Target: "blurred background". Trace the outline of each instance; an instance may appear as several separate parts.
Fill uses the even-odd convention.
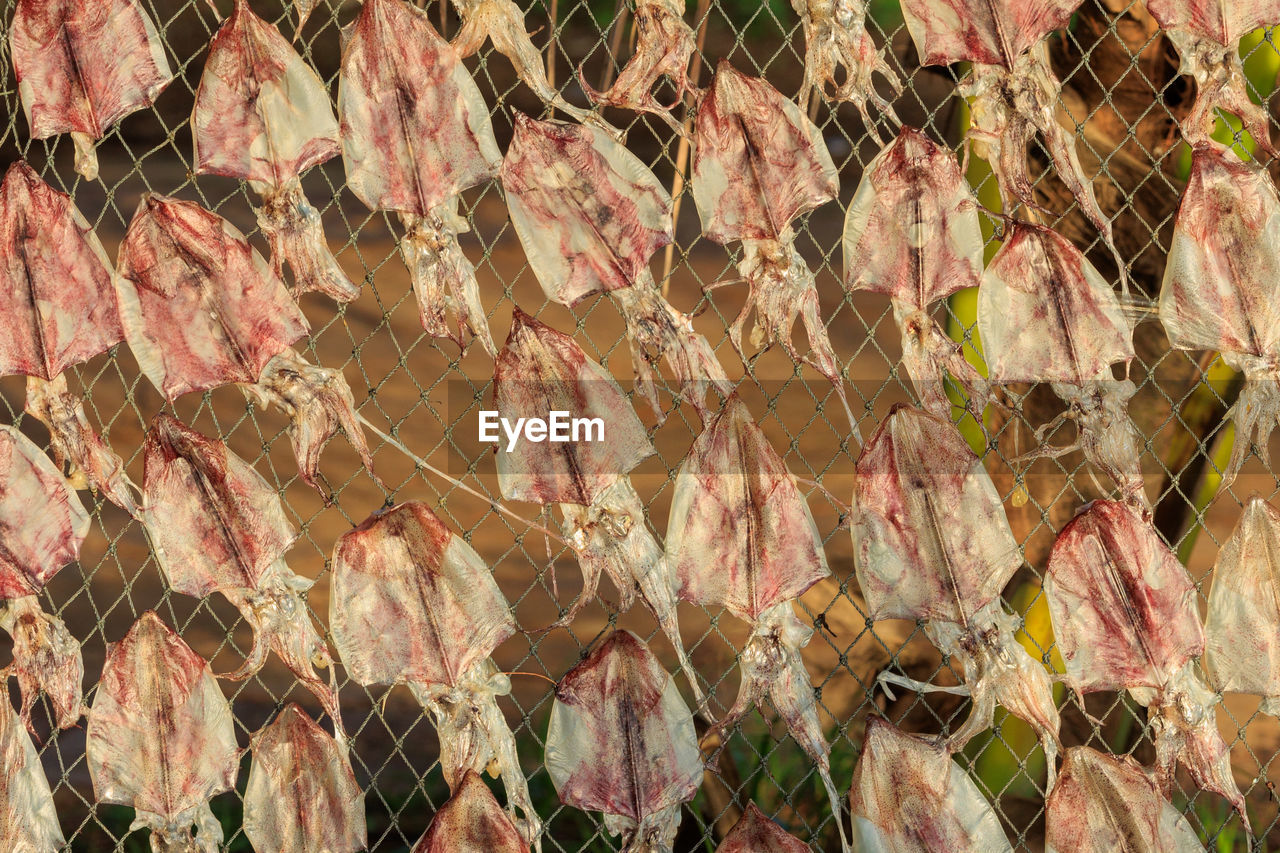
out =
[[[747,293],[744,286],[703,289],[737,276],[732,251],[704,239],[684,181],[689,151],[662,121],[611,109],[607,117],[680,201],[674,248],[654,257],[653,270],[674,306],[692,314],[776,448],[807,489],[834,576],[804,595],[799,610],[818,629],[805,654],[827,726],[837,786],[847,790],[867,713],[882,713],[912,732],[944,733],[965,720],[967,701],[943,694],[886,696],[872,684],[890,664],[919,679],[954,685],[958,679],[913,623],[868,621],[857,586],[845,516],[857,447],[828,381],[775,348],[741,361],[726,334]],[[608,584],[568,629],[541,631],[581,588],[576,561],[560,545],[416,466],[396,448],[369,435],[385,492],[366,474],[343,437],[334,438],[321,464],[330,504],[298,479],[283,415],[252,406],[238,388],[180,398],[171,410],[196,429],[221,439],[279,488],[301,536],[286,558],[293,571],[317,581],[307,597],[319,625],[328,623],[328,564],[336,538],[379,508],[408,499],[426,499],[490,564],[523,629],[494,654],[499,667],[515,674],[513,694],[501,702],[520,743],[521,759],[552,850],[616,850],[597,817],[561,807],[541,762],[552,686],[613,625],[635,629],[674,672],[674,653],[642,605],[617,615]],[[321,212],[332,250],[363,295],[343,307],[316,293],[301,300],[313,330],[304,353],[313,362],[344,371],[362,414],[425,459],[488,494],[497,495],[490,445],[477,442],[476,412],[491,405],[491,358],[424,335],[396,243],[400,223],[367,209],[346,187],[340,158],[308,171],[302,186]],[[1076,128],[1079,153],[1141,294],[1157,292],[1189,157],[1177,131],[1194,93],[1172,47],[1138,1],[1085,0],[1067,30],[1048,37],[1053,65],[1063,83],[1059,119]],[[100,181],[77,177],[68,136],[32,142],[19,106],[6,34],[16,0],[3,0],[0,166],[24,157],[54,186],[71,194],[113,259],[143,191],[197,201],[235,223],[265,256],[268,246],[255,227],[253,194],[239,181],[192,175],[191,107],[211,37],[230,0],[140,0],[157,25],[177,78],[150,108],[127,117],[99,143]],[[1172,352],[1154,315],[1138,326],[1132,414],[1147,440],[1142,461],[1157,525],[1207,595],[1215,556],[1251,492],[1275,496],[1280,479],[1256,456],[1227,493],[1217,487],[1233,437],[1222,421],[1241,384],[1214,354]],[[83,644],[89,702],[107,643],[118,641],[141,612],[154,607],[220,673],[237,667],[249,649],[250,631],[220,595],[198,601],[166,590],[141,527],[112,505],[93,498],[94,525],[79,563],[59,572],[42,598]],[[899,334],[886,298],[843,291],[840,239],[846,205],[879,144],[852,106],[814,102],[811,112],[840,170],[841,198],[801,220],[797,246],[817,274],[823,313],[865,437],[895,402],[911,399],[910,379],[899,366]],[[988,412],[988,440],[970,417],[960,421],[1003,494],[1027,563],[1006,592],[1006,605],[1027,618],[1020,639],[1034,655],[1058,667],[1039,581],[1053,536],[1081,504],[1101,494],[1078,452],[1022,469],[1010,461],[1034,446],[1034,428],[1058,415],[1061,405],[1048,389],[1028,388],[1019,413]],[[433,727],[405,688],[360,688],[338,668],[355,773],[366,790],[371,850],[407,851],[446,797]],[[677,850],[711,850],[751,800],[818,851],[839,849],[829,807],[810,761],[768,710],[751,714],[733,733],[721,762],[685,813]],[[489,183],[462,196],[472,230],[460,242],[477,269],[493,336],[502,343],[515,305],[568,333],[630,389],[631,372],[623,322],[608,298],[591,298],[572,310],[548,303],[527,264],[497,185]],[[804,44],[798,17],[786,1],[696,0],[686,12],[700,39],[694,80],[705,86],[721,60],[766,78],[789,98],[802,88]],[[586,104],[576,73],[603,89],[634,48],[626,0],[521,0],[528,29],[568,101]],[[996,730],[975,740],[960,758],[994,804],[1017,849],[1043,850],[1044,760],[1029,729],[1001,713]],[[72,851],[144,850],[146,833],[129,834],[130,808],[96,807],[84,759],[84,730],[53,731],[41,706],[39,747]],[[895,0],[872,0],[868,28],[907,85],[894,106],[901,119],[958,150],[968,123],[967,104],[953,93],[964,66],[921,68]],[[124,345],[72,371],[91,420],[141,483],[140,449],[147,424],[165,405]],[[1228,696],[1217,713],[1263,849],[1279,849],[1272,767],[1280,730],[1248,697]],[[1144,711],[1122,695],[1092,694],[1084,704],[1062,690],[1063,740],[1154,761]],[[748,628],[728,614],[681,605],[684,641],[721,714],[737,693],[736,657]],[[701,426],[691,407],[677,408],[661,427],[640,404],[659,452],[632,473],[656,533],[665,530],[674,474]],[[232,700],[241,745],[289,700],[320,716],[319,705],[273,657],[255,678],[223,686]],[[506,149],[515,113],[550,115],[488,44],[467,63],[490,104],[499,145]],[[1063,214],[1054,224],[1114,282],[1116,267],[1037,147],[1028,152],[1042,205]],[[321,0],[295,44],[337,95],[342,29],[358,15],[357,3]],[[1243,832],[1223,801],[1186,785],[1175,800],[1211,849],[1243,849]],[[1280,60],[1269,35],[1259,31],[1240,46],[1255,98],[1271,97]],[[972,294],[962,293],[940,308],[940,319],[981,368]],[[214,799],[230,850],[249,850],[239,824],[248,757],[237,790]],[[45,445],[44,428],[22,414],[23,380],[0,378],[5,418]],[[294,39],[296,18],[287,2],[251,0],[252,9]],[[969,158],[969,178],[983,204],[999,210],[1000,198],[984,162]],[[452,8],[432,0],[427,11],[447,38],[460,26]],[[1248,157],[1254,142],[1224,122],[1219,133]],[[999,245],[994,221],[985,221],[991,254]],[[512,504],[512,510],[535,520],[538,506]]]

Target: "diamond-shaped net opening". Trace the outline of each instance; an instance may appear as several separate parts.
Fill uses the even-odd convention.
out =
[[[541,760],[555,681],[616,625],[638,631],[674,673],[675,655],[645,607],[614,613],[607,588],[566,628],[542,631],[581,589],[574,555],[538,530],[537,506],[509,506],[533,525],[497,511],[474,492],[498,498],[492,446],[477,441],[476,414],[492,402],[492,360],[476,345],[465,351],[424,334],[397,245],[399,221],[363,206],[346,184],[341,157],[306,172],[302,187],[320,212],[334,256],[363,293],[345,307],[315,293],[301,299],[312,332],[300,349],[313,362],[344,372],[362,415],[416,455],[475,491],[426,472],[395,444],[370,434],[382,490],[341,437],[328,446],[321,467],[331,504],[299,480],[282,414],[257,408],[232,386],[166,404],[123,345],[69,372],[91,421],[140,483],[142,438],[153,416],[167,407],[186,423],[223,441],[277,486],[300,536],[286,560],[294,572],[317,581],[306,597],[319,626],[327,624],[329,563],[336,538],[379,508],[410,499],[426,499],[489,563],[523,630],[501,646],[494,658],[515,682],[502,707],[515,732],[535,806],[546,823],[544,850],[617,850],[599,816],[561,806]],[[879,691],[875,677],[887,667],[925,681],[956,685],[963,674],[939,656],[918,624],[869,621],[855,576],[847,520],[857,446],[829,382],[776,347],[739,358],[728,335],[747,288],[705,288],[735,278],[738,253],[703,238],[687,182],[689,151],[660,119],[609,109],[606,117],[627,132],[627,143],[673,191],[679,205],[674,246],[654,258],[653,271],[674,306],[692,314],[755,416],[808,495],[833,574],[801,597],[797,611],[816,631],[804,653],[830,740],[835,784],[847,792],[868,714],[883,714],[910,731],[944,735],[964,722],[968,701],[953,695]],[[1189,156],[1177,133],[1195,88],[1178,73],[1177,53],[1138,1],[1086,0],[1066,29],[1048,36],[1052,63],[1063,84],[1057,117],[1070,126],[1140,297],[1157,292]],[[176,79],[151,108],[129,115],[97,144],[101,179],[87,182],[75,173],[69,136],[32,141],[22,112],[7,40],[16,0],[5,0],[0,47],[0,163],[23,157],[53,186],[70,194],[114,259],[140,195],[151,191],[193,200],[227,218],[267,253],[253,213],[259,199],[240,181],[193,175],[191,109],[210,40],[229,2],[140,0],[157,26]],[[1205,599],[1213,561],[1251,492],[1273,497],[1280,485],[1264,455],[1254,455],[1229,491],[1216,491],[1233,433],[1223,420],[1242,383],[1214,354],[1172,351],[1149,310],[1137,328],[1131,413],[1145,440],[1142,462],[1156,527],[1187,564]],[[107,644],[118,641],[142,612],[153,608],[221,673],[237,667],[250,648],[250,628],[220,595],[196,600],[167,589],[140,523],[86,491],[94,522],[79,563],[61,570],[42,595],[43,606],[63,619],[84,648],[87,702],[92,703]],[[842,213],[879,143],[852,105],[821,101],[811,111],[840,170],[840,198],[796,222],[797,246],[816,275],[821,307],[864,437],[896,402],[914,399],[888,300],[842,289]],[[1033,656],[1060,670],[1040,584],[1050,544],[1077,507],[1104,493],[1078,451],[1029,465],[1015,460],[1035,446],[1034,431],[1062,408],[1047,388],[1019,388],[1020,406],[990,416],[983,457],[1001,492],[1027,562],[1005,593],[1005,606],[1026,619],[1019,638]],[[405,688],[362,688],[338,666],[342,705],[355,773],[365,793],[370,850],[407,850],[447,796],[433,725]],[[816,849],[837,850],[835,823],[814,766],[766,703],[730,731],[719,763],[685,811],[676,850],[712,850],[750,800]],[[628,386],[631,369],[623,319],[605,296],[565,309],[544,297],[512,229],[499,185],[492,182],[463,193],[464,251],[474,261],[490,326],[500,343],[515,306],[566,332]],[[705,86],[723,58],[792,96],[802,88],[804,43],[798,16],[784,0],[690,0],[686,18],[700,35],[697,82]],[[578,73],[601,89],[634,50],[629,3],[622,0],[520,0],[555,85],[571,103],[585,104]],[[996,727],[956,756],[992,803],[1016,849],[1043,850],[1045,761],[1029,727],[1000,713]],[[86,763],[84,729],[54,730],[41,700],[38,749],[71,850],[143,850],[130,808],[96,805]],[[966,68],[922,67],[895,0],[871,0],[867,27],[906,86],[894,105],[902,121],[959,150],[968,122],[967,104],[954,91]],[[1228,695],[1216,712],[1262,850],[1280,845],[1271,778],[1280,729],[1249,697]],[[1123,694],[1074,695],[1058,687],[1064,740],[1154,762],[1145,710]],[[748,627],[726,612],[680,605],[685,644],[718,715],[732,702]],[[631,474],[655,531],[665,530],[676,471],[702,425],[692,407],[680,406],[661,426],[638,404],[658,451]],[[290,700],[321,716],[316,699],[271,657],[263,670],[244,683],[224,682],[242,746]],[[506,149],[517,110],[540,118],[550,114],[489,44],[466,62],[489,104],[499,144]],[[1110,255],[1052,171],[1047,153],[1035,145],[1027,152],[1039,199],[1061,216],[1051,224],[1082,247],[1105,275],[1118,280]],[[294,44],[337,96],[342,28],[360,12],[353,0],[321,0]],[[1206,843],[1227,850],[1245,842],[1225,802],[1180,777],[1173,801]],[[1241,47],[1254,98],[1266,103],[1280,59],[1269,33],[1248,36]],[[939,308],[938,319],[978,362],[972,294],[962,293]],[[251,849],[240,826],[248,753],[235,791],[213,799],[230,851]],[[6,420],[46,444],[44,428],[23,414],[23,381],[0,378]],[[974,156],[967,177],[987,209],[1001,205],[992,172]],[[288,2],[252,0],[253,10],[294,38],[296,19]],[[447,38],[460,28],[454,9],[431,0],[427,11]],[[991,257],[1003,223],[984,212]],[[1070,442],[1069,424],[1051,442]]]

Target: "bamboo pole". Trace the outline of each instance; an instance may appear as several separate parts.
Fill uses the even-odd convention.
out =
[[[671,194],[673,201],[673,229],[678,221],[685,182],[685,170],[689,161],[693,118],[692,108],[686,97],[684,128],[685,132],[681,135],[678,147]],[[699,0],[696,12],[698,27],[696,39],[696,50],[690,68],[689,79],[692,86],[698,87],[702,65],[702,58],[709,16],[710,0]],[[665,249],[661,282],[661,291],[664,298],[669,295],[670,285],[670,276],[674,261],[675,239]]]
[[[550,36],[548,41],[546,67],[548,83],[555,89],[556,64],[555,59],[555,54],[557,42],[556,33],[556,27],[558,16],[558,0],[550,0],[549,17]]]
[[[610,29],[608,43],[608,53],[597,89],[602,92],[607,91],[614,81],[618,67],[617,57],[621,48],[622,37],[630,12],[625,0],[616,0],[614,17]]]

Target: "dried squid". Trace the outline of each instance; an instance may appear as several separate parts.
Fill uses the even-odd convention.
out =
[[[980,231],[976,203],[954,154],[915,128],[903,126],[896,137],[869,163],[849,207],[844,228],[845,283],[847,291],[869,290],[889,297],[902,338],[903,363],[927,412],[949,419],[952,407],[944,388],[944,376],[949,376],[965,393],[969,409],[978,421],[991,391],[987,382],[964,358],[960,346],[948,336],[931,315],[932,306],[960,290],[978,286],[982,276],[984,242]]]
[[[1267,459],[1267,438],[1280,422],[1280,277],[1280,199],[1268,174],[1257,165],[1246,163],[1218,144],[1209,142],[1194,146],[1191,171],[1178,211],[1159,300],[1159,315],[1173,348],[1218,351],[1226,365],[1245,374],[1245,385],[1229,414],[1236,425],[1233,452],[1220,486],[1224,489],[1233,482],[1254,444]]]
[[[1049,769],[1048,788],[1052,788],[1060,722],[1048,671],[1014,639],[1020,620],[1003,609],[999,595],[1023,563],[998,494],[983,465],[953,424],[915,408],[898,405],[869,439],[858,461],[852,527],[857,577],[873,619],[925,620],[925,634],[952,663],[959,665],[966,683],[958,688],[939,688],[886,672],[880,679],[918,690],[944,690],[973,698],[968,719],[951,735],[947,746],[954,752],[991,725],[997,704],[1035,728],[1044,749]]]
[[[716,853],[810,853],[810,847],[785,831],[777,824],[768,818],[753,802],[749,802],[743,812],[741,817],[716,849]]]
[[[1216,110],[1221,109],[1237,114],[1247,132],[1268,152],[1275,153],[1270,136],[1270,117],[1265,106],[1254,103],[1248,95],[1247,83],[1238,49],[1241,38],[1256,29],[1280,23],[1280,4],[1273,0],[1148,0],[1146,8],[1177,49],[1181,63],[1179,72],[1195,79],[1196,96],[1189,113],[1179,126],[1184,138],[1191,144],[1207,141],[1214,129]]]
[[[768,696],[794,739],[816,763],[835,815],[840,813],[840,799],[830,773],[829,747],[822,730],[812,686],[799,651],[812,637],[813,629],[795,616],[792,601],[830,573],[814,521],[797,483],[737,395],[733,395],[695,441],[676,479],[667,538],[667,560],[680,585],[680,599],[708,608],[723,608],[752,626],[751,634],[740,656],[741,683],[737,700],[714,727],[719,732],[732,726]],[[844,850],[848,851],[843,826],[839,825]]]
[[[330,438],[340,430],[351,438],[352,444],[371,478],[382,484],[374,470],[373,457],[361,431],[351,389],[340,371],[311,364],[291,348],[286,348],[265,365],[256,384],[242,386],[246,395],[261,407],[278,406],[290,420],[288,432],[302,480],[323,494],[317,479],[321,452]]]
[[[300,33],[304,27],[310,16],[319,5],[321,5],[322,0],[291,0],[291,5],[297,16],[298,20],[296,28],[296,33]]]
[[[571,307],[593,292],[609,292],[626,321],[638,391],[649,402],[658,418],[665,417],[658,401],[652,362],[664,356],[680,387],[680,395],[702,412],[709,385],[725,396],[729,391],[728,379],[705,338],[693,330],[690,318],[670,305],[660,294],[647,264],[655,251],[671,242],[673,233],[671,197],[640,159],[598,129],[552,121],[537,121],[517,112],[513,139],[502,167],[502,180],[512,221],[531,266],[549,300]]]
[[[253,645],[242,667],[225,677],[244,680],[262,668],[269,648],[324,705],[341,737],[343,730],[330,654],[313,626],[303,595],[314,582],[294,574],[282,558],[297,537],[276,489],[220,441],[209,439],[163,412],[153,420],[144,445],[144,516],[159,566],[172,590],[201,599],[217,591],[236,607],[253,630]],[[330,670],[327,684],[314,670],[313,666]]]
[[[995,810],[945,747],[906,733],[883,718],[868,717],[860,758],[855,768],[849,798],[854,819],[864,818],[878,831],[883,849],[895,853],[936,853],[940,851],[978,851],[996,853],[1012,850]]]
[[[780,344],[796,363],[808,363],[832,383],[856,432],[856,421],[848,405],[840,370],[821,316],[815,277],[794,245],[793,219],[838,197],[838,173],[818,129],[799,109],[762,78],[747,77],[722,60],[711,87],[699,105],[695,122],[696,149],[692,169],[692,190],[706,237],[721,244],[742,241],[742,257],[736,267],[750,290],[745,306],[729,329],[734,348],[746,359],[741,336],[749,315],[756,313],[750,341],[756,347]],[[812,352],[802,358],[792,342],[792,329],[798,316],[803,322]]]
[[[360,290],[341,269],[326,243],[319,212],[311,205],[303,192],[300,175],[339,154],[339,130],[325,85],[276,28],[254,14],[245,0],[235,0],[232,12],[214,36],[196,94],[192,118],[195,173],[220,175],[247,181],[261,199],[256,221],[271,245],[273,269],[279,278],[286,262],[292,270],[296,295],[317,290],[342,303],[358,297]]]
[[[1205,624],[1206,645],[1204,662],[1216,688],[1222,691],[1252,694],[1263,698],[1261,711],[1280,717],[1280,512],[1256,494],[1248,500],[1235,530],[1218,554]]]
[[[122,243],[116,286],[126,339],[142,371],[169,400],[234,382],[251,387],[254,399],[277,405],[291,416],[290,432],[303,481],[315,485],[320,451],[338,426],[356,422],[351,393],[340,373],[307,364],[288,347],[307,333],[307,322],[277,276],[237,229],[224,219],[196,204],[148,193],[141,200]],[[362,431],[348,428],[347,436],[368,467],[372,462]]]
[[[688,65],[697,45],[694,33],[684,19],[685,4],[680,0],[636,0],[634,14],[635,52],[610,88],[603,92],[594,91],[579,74],[585,92],[590,100],[601,105],[619,107],[658,115],[679,133],[685,134],[684,128],[672,115],[671,111],[687,97],[700,92],[689,80]],[[662,105],[653,94],[653,89],[663,75],[671,79],[675,89],[675,99],[671,105]]]
[[[61,568],[79,558],[80,548],[89,528],[89,515],[61,474],[39,448],[10,425],[0,425],[0,530],[0,627],[10,634],[13,644],[13,660],[4,674],[16,675],[22,696],[22,719],[31,730],[31,710],[38,694],[44,691],[51,704],[58,728],[72,727],[82,713],[83,663],[79,644],[58,616],[44,612],[37,598],[45,585]]]
[[[151,610],[140,617],[120,642],[108,644],[103,670],[88,722],[86,758],[98,802],[134,807],[136,817],[130,829],[150,828],[153,852],[215,853],[222,849],[223,830],[207,803],[214,795],[233,789],[238,771],[240,754],[235,738],[232,711],[206,661],[192,649]]]
[[[301,709],[290,702],[271,724],[254,735],[251,746],[253,762],[244,796],[244,832],[256,853],[303,853],[316,850],[325,853],[354,853],[367,847],[367,833],[363,797],[343,748]]]
[[[573,340],[515,309],[510,335],[497,360],[494,377],[495,408],[509,424],[555,411],[571,412],[575,417],[600,420],[608,431],[601,441],[521,443],[497,449],[497,472],[503,498],[558,506],[563,516],[562,527],[583,572],[583,589],[577,600],[556,624],[567,624],[595,596],[601,574],[606,574],[622,596],[617,609],[625,613],[638,596],[649,607],[674,649],[700,707],[704,700],[696,675],[683,647],[677,613],[677,582],[664,552],[647,526],[645,508],[626,474],[655,451],[624,393],[605,369],[590,359]]]
[[[879,142],[879,132],[868,108],[869,101],[894,124],[900,123],[891,103],[874,89],[873,75],[879,73],[887,82],[895,97],[902,92],[902,82],[884,56],[883,50],[877,48],[867,30],[868,0],[791,0],[792,6],[801,18],[806,46],[804,82],[798,101],[802,108],[807,107],[813,90],[828,98],[828,86],[832,91],[830,96],[837,100],[852,102],[861,114],[864,123]],[[843,68],[844,83],[837,82],[837,72]]]
[[[1006,214],[1019,204],[1038,211],[1026,150],[1037,134],[1042,138],[1060,180],[1073,195],[1085,216],[1098,230],[1117,263],[1120,280],[1127,293],[1127,266],[1115,245],[1111,223],[1098,202],[1090,179],[1085,173],[1076,153],[1074,135],[1060,122],[1057,113],[1061,85],[1050,65],[1045,35],[1065,27],[1082,0],[902,0],[903,15],[924,66],[972,62],[972,69],[956,91],[971,102],[971,117],[967,140],[974,153],[988,162],[996,177]]]
[[[1114,481],[1122,498],[1150,513],[1140,462],[1141,438],[1128,414],[1126,405],[1137,389],[1129,379],[1114,380],[1111,366],[1120,363],[1126,366],[1134,356],[1133,329],[1114,290],[1071,242],[1047,227],[1011,221],[1002,246],[986,269],[979,292],[978,324],[991,378],[1001,382],[1047,382],[1067,406],[1067,412],[1037,430],[1038,441],[1068,418],[1076,424],[1077,440],[1071,446],[1041,447],[1029,456],[1058,456],[1079,448],[1087,460]]]
[[[580,122],[594,124],[615,136],[619,133],[597,115],[568,103],[548,80],[543,59],[526,30],[522,10],[511,0],[452,0],[452,4],[462,20],[462,26],[452,42],[461,57],[468,57],[477,52],[487,40],[492,41],[494,48],[511,62],[518,78],[549,106],[557,108]]]
[[[0,710],[0,846],[16,853],[54,853],[63,849],[66,843],[60,825],[48,781],[33,742],[7,698]]]
[[[1184,765],[1197,785],[1227,798],[1249,828],[1244,801],[1233,780],[1228,748],[1220,736],[1213,710],[1219,698],[1203,684],[1193,660],[1204,652],[1205,640],[1191,577],[1148,522],[1127,502],[1096,501],[1086,506],[1059,534],[1049,558],[1044,587],[1057,644],[1066,666],[1065,682],[1079,693],[1128,690],[1133,699],[1147,708],[1157,756],[1157,778],[1163,790],[1170,790],[1177,762]]]
[[[138,0],[17,0],[9,36],[18,90],[33,140],[70,132],[75,148],[75,170],[90,181],[97,177],[98,165],[94,144],[125,116],[151,105],[173,79],[160,37]]]
[[[433,817],[429,827],[413,848],[412,853],[528,853],[529,846],[476,771],[467,770],[454,793]]]
[[[616,630],[558,682],[546,742],[546,769],[563,803],[583,810],[603,812],[606,831],[622,837],[621,853],[670,853],[680,822],[682,805],[692,800],[702,781],[704,770],[692,716],[671,678],[641,639],[627,630]]]
[[[344,159],[349,187],[370,209],[396,211],[405,229],[399,248],[410,275],[423,328],[434,337],[448,337],[462,347],[468,329],[491,356],[496,352],[473,268],[458,242],[458,235],[468,230],[467,220],[458,214],[460,192],[495,177],[502,157],[493,134],[487,105],[456,51],[437,34],[424,11],[400,0],[370,0],[366,2],[344,48],[338,102]]]
[[[482,772],[490,766],[501,776],[512,808],[523,813],[518,825],[526,842],[538,844],[543,826],[532,805],[513,737],[496,699],[511,692],[510,678],[498,669],[489,655],[517,630],[510,609],[490,571],[473,548],[453,532],[424,504],[415,500],[373,514],[359,526],[341,536],[335,547],[330,599],[330,625],[341,659],[352,678],[359,684],[406,684],[435,721],[440,751],[440,763],[446,780],[457,793],[468,771]]]
[[[1046,802],[1046,847],[1049,853],[1202,853],[1205,849],[1186,820],[1163,795],[1149,772],[1128,756],[1111,756],[1083,746],[1066,749],[1057,785]]]
[[[72,484],[79,488],[93,488],[131,514],[136,514],[135,488],[124,471],[124,464],[89,424],[81,399],[69,390],[64,371],[110,349],[124,339],[109,260],[98,239],[69,196],[46,184],[25,161],[18,160],[8,169],[0,189],[0,311],[7,319],[7,333],[0,345],[0,375],[27,375],[26,411],[49,428],[52,452],[59,467],[70,470]]]

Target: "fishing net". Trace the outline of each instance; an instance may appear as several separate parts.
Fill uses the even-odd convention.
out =
[[[277,486],[301,535],[286,559],[296,573],[317,580],[306,598],[320,625],[327,623],[329,562],[336,538],[379,508],[410,499],[426,499],[490,564],[523,629],[494,655],[516,686],[504,703],[549,850],[617,850],[599,817],[561,806],[541,761],[553,686],[614,625],[633,629],[674,672],[675,654],[644,607],[614,614],[607,590],[566,628],[544,631],[581,583],[572,553],[540,530],[553,522],[528,504],[498,512],[494,447],[478,440],[478,412],[492,406],[492,361],[478,345],[466,351],[424,334],[397,246],[398,221],[367,209],[346,186],[340,157],[305,173],[302,187],[321,213],[334,255],[363,294],[345,307],[315,293],[301,300],[312,329],[302,352],[312,362],[344,372],[362,415],[386,435],[370,435],[381,489],[341,437],[330,444],[320,467],[330,503],[298,478],[283,415],[256,406],[232,386],[166,404],[123,345],[70,371],[91,421],[140,483],[142,436],[155,413],[166,408],[206,435],[219,437]],[[745,286],[705,287],[736,278],[735,253],[703,238],[687,183],[689,151],[660,119],[611,110],[608,115],[679,202],[675,244],[654,259],[654,273],[671,303],[694,316],[760,424],[808,495],[834,576],[803,595],[797,611],[816,631],[805,655],[830,740],[836,786],[847,791],[867,714],[884,714],[909,731],[945,734],[964,722],[968,706],[959,696],[881,691],[874,678],[885,669],[945,684],[960,678],[913,623],[870,621],[858,592],[846,516],[858,446],[829,382],[776,348],[740,359],[727,331],[744,302]],[[1191,85],[1177,74],[1177,54],[1139,3],[1087,0],[1067,28],[1049,37],[1051,61],[1064,85],[1058,116],[1070,125],[1131,273],[1140,320],[1158,285],[1189,156],[1176,131],[1189,109]],[[68,136],[32,142],[20,108],[6,34],[15,2],[5,0],[0,47],[0,164],[23,156],[52,186],[70,193],[113,259],[141,193],[152,191],[192,200],[228,218],[265,251],[253,214],[257,199],[240,181],[192,175],[191,107],[209,42],[221,19],[205,0],[145,0],[177,77],[152,108],[129,116],[99,144],[100,181],[78,178]],[[1144,438],[1142,465],[1157,527],[1207,595],[1213,559],[1252,491],[1274,497],[1280,480],[1258,455],[1228,490],[1217,489],[1233,437],[1223,418],[1242,382],[1212,354],[1172,351],[1155,321],[1138,325],[1131,411]],[[45,610],[58,613],[84,648],[87,701],[92,701],[106,643],[118,641],[142,612],[153,608],[221,673],[236,668],[250,649],[250,629],[219,595],[199,600],[167,590],[140,524],[98,497],[81,561],[59,573],[41,596]],[[888,300],[841,289],[843,208],[879,144],[853,106],[822,103],[811,111],[840,170],[841,199],[799,220],[797,247],[817,276],[821,307],[863,436],[912,392]],[[1005,592],[1006,606],[1025,620],[1018,638],[1034,657],[1060,670],[1040,583],[1052,537],[1081,503],[1104,494],[1078,452],[1028,465],[1014,460],[1034,447],[1034,429],[1061,411],[1048,389],[1021,388],[1019,409],[990,414],[985,434],[969,417],[960,421],[1001,491],[1027,563]],[[365,689],[338,671],[354,771],[366,794],[370,850],[407,850],[447,796],[434,728],[407,689]],[[834,822],[814,766],[765,705],[728,734],[721,762],[684,813],[677,850],[712,850],[750,800],[816,849],[838,850]],[[629,386],[626,324],[608,298],[590,299],[570,311],[545,299],[524,257],[496,181],[463,194],[463,249],[476,263],[483,305],[500,344],[514,305],[565,332]],[[793,96],[803,84],[804,41],[798,17],[784,0],[690,0],[687,17],[700,38],[694,78],[703,86],[724,58]],[[601,89],[634,49],[626,0],[521,0],[552,81],[572,103],[585,104],[576,74]],[[996,810],[1016,849],[1043,849],[1045,764],[1031,729],[1000,715],[996,726],[957,756]],[[85,760],[83,728],[57,732],[41,710],[38,748],[71,850],[141,850],[146,835],[129,832],[131,809],[96,805]],[[967,105],[954,92],[962,68],[922,68],[895,0],[871,0],[868,29],[906,85],[894,106],[902,120],[957,149],[968,122]],[[1247,697],[1227,696],[1216,712],[1262,850],[1280,846],[1271,781],[1280,728]],[[1123,695],[1093,694],[1085,703],[1062,689],[1063,741],[1154,761],[1145,711]],[[732,703],[748,627],[726,613],[680,605],[685,644],[719,715]],[[680,406],[660,427],[639,404],[659,453],[632,472],[655,532],[665,531],[675,473],[701,427],[693,408]],[[322,711],[286,668],[273,661],[246,683],[225,682],[242,746],[289,701]],[[514,112],[548,113],[488,45],[467,62],[490,107],[500,146],[510,141]],[[1028,152],[1040,202],[1063,215],[1047,222],[1084,248],[1107,277],[1118,280],[1111,257],[1035,146]],[[358,3],[322,0],[294,44],[336,95],[342,27],[356,18]],[[1181,780],[1173,800],[1205,842],[1225,850],[1244,841],[1226,802]],[[1270,97],[1280,59],[1270,34],[1258,32],[1241,45],[1254,98]],[[979,365],[972,294],[962,293],[939,308],[939,320]],[[230,851],[251,849],[240,827],[248,757],[235,790],[212,801]],[[0,379],[5,419],[46,443],[44,428],[22,413],[23,382]],[[253,9],[293,38],[296,17],[276,0],[253,0]],[[974,158],[967,176],[986,207],[1000,207],[991,173]],[[433,0],[427,10],[447,38],[459,31],[456,14]],[[1000,238],[1000,221],[984,216],[989,258]]]

